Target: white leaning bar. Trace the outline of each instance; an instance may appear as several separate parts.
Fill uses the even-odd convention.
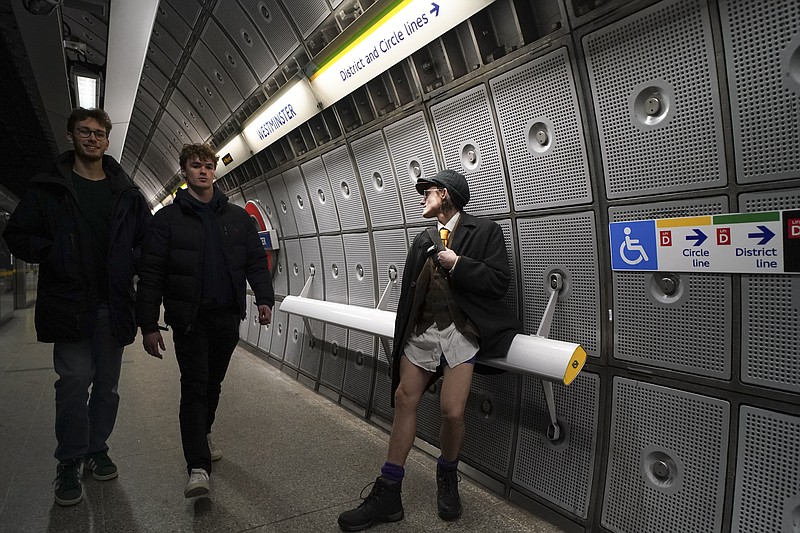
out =
[[[479,359],[481,363],[502,369],[530,374],[544,380],[562,383],[568,385],[577,375],[585,364],[586,354],[581,345],[530,335],[518,334],[512,342],[506,358]],[[286,312],[390,339],[393,337],[396,313],[382,310],[329,302],[299,296],[287,296],[281,304],[280,309]]]

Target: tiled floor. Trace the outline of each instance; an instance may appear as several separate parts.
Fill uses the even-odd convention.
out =
[[[170,337],[166,337],[168,353],[162,361],[150,357],[142,350],[140,338],[125,351],[120,386],[121,404],[110,452],[120,468],[119,479],[103,482],[84,477],[84,502],[65,509],[53,504],[53,482],[55,472],[53,421],[55,373],[52,369],[52,345],[36,343],[31,310],[16,311],[15,318],[0,327],[0,532],[147,532],[194,531],[237,532],[338,531],[337,514],[358,504],[360,489],[374,479],[384,459],[388,438],[386,432],[317,394],[245,350],[236,350],[225,384],[213,436],[225,455],[214,467],[211,498],[184,499],[182,489],[186,480],[178,424],[179,378]],[[561,530],[479,487],[464,476],[460,488],[466,511],[460,521],[445,523],[436,517],[434,458],[415,449],[408,460],[404,494],[405,520],[372,528],[375,532],[482,531],[517,531],[557,533]]]

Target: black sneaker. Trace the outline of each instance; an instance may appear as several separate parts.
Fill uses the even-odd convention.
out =
[[[446,520],[454,520],[459,518],[462,513],[462,507],[458,490],[459,477],[457,471],[445,471],[437,466],[437,498],[438,514],[441,519]]]
[[[57,504],[61,506],[69,506],[77,504],[82,500],[83,492],[80,476],[81,460],[78,459],[60,461],[57,467],[57,476],[54,482],[55,486],[54,497]]]
[[[87,454],[84,460],[85,466],[88,470],[92,472],[94,478],[103,481],[113,479],[119,476],[117,467],[107,454],[107,451],[93,453]]]
[[[358,507],[340,514],[338,524],[341,530],[349,532],[361,531],[381,522],[396,522],[404,519],[404,512],[401,499],[401,481],[390,485],[379,476],[372,486],[370,493]]]

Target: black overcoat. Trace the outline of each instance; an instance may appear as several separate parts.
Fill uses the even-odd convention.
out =
[[[459,224],[448,245],[459,257],[458,263],[449,276],[449,282],[455,301],[461,310],[477,327],[480,336],[478,358],[505,357],[515,335],[520,332],[519,320],[514,312],[502,300],[507,292],[510,281],[510,272],[507,253],[502,229],[495,222],[462,212]],[[396,317],[392,356],[392,403],[399,380],[400,359],[406,338],[415,309],[419,309],[419,301],[415,306],[416,283],[428,258],[426,252],[433,243],[427,231],[423,229],[414,239],[406,259]],[[438,378],[439,374],[434,374],[432,381]]]

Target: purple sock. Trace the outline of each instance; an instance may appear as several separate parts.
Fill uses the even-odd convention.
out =
[[[443,471],[456,471],[458,467],[459,460],[457,457],[454,461],[449,461],[445,460],[443,456],[440,455],[437,460],[437,466]]]
[[[402,482],[404,475],[404,467],[386,461],[381,470],[381,475],[383,479],[389,482],[393,483]]]

